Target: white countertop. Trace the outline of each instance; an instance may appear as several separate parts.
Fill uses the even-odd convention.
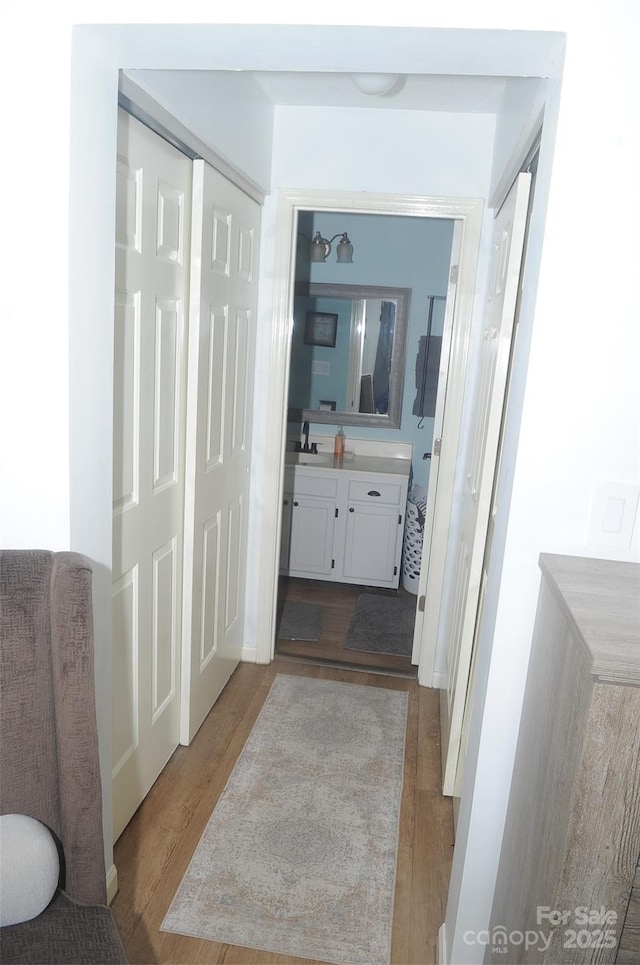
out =
[[[411,458],[375,456],[367,454],[359,454],[351,453],[347,450],[343,459],[339,460],[334,459],[324,452],[316,455],[299,452],[286,452],[285,465],[292,468],[311,469],[318,471],[344,471],[355,472],[393,474],[409,476],[411,468]]]

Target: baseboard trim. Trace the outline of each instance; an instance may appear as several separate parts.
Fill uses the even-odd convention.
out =
[[[437,961],[437,965],[448,965],[448,960],[446,944],[446,935],[445,922],[440,927],[438,934]]]
[[[118,889],[117,871],[116,867],[113,863],[108,871],[106,878],[107,896],[107,901],[110,906],[116,896]]]
[[[433,675],[432,684],[431,686],[436,689],[446,689],[447,685],[447,674],[443,672],[434,671]]]
[[[257,652],[255,647],[247,646],[243,646],[241,652],[241,662],[257,663]]]

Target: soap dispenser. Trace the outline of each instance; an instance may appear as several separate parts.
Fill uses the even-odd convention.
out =
[[[341,459],[344,457],[345,449],[345,436],[342,425],[340,426],[334,441],[334,458]]]

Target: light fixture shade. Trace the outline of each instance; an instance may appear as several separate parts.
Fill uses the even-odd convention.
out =
[[[346,232],[344,232],[336,250],[337,263],[344,264],[351,264],[353,261],[353,246],[350,241]]]
[[[316,231],[316,233],[310,244],[310,262],[325,262],[331,248],[330,244],[327,239],[322,237],[320,231]]]
[[[355,85],[362,93],[373,96],[378,95],[382,95],[389,92],[396,82],[398,78],[398,74],[376,73],[353,73],[352,80]]]
[[[320,231],[316,231],[315,235],[309,244],[309,256],[310,262],[319,263],[325,263],[332,249],[332,245],[336,238],[341,237],[336,250],[337,262],[343,264],[349,264],[353,262],[353,246],[348,236],[347,232],[340,232],[329,239],[323,237]]]

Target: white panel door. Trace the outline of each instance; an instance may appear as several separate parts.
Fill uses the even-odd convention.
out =
[[[187,418],[187,482],[185,498],[185,524],[183,656],[181,743],[189,743],[240,660],[244,638],[244,603],[246,576],[250,441],[255,333],[260,206],[202,160],[194,161]]]
[[[456,770],[462,763],[459,756],[464,710],[467,699],[474,638],[481,588],[481,578],[504,401],[524,242],[531,175],[521,173],[495,219],[488,300],[483,328],[483,337],[473,409],[474,420],[465,457],[464,488],[460,528],[453,544],[455,554],[454,583],[449,612],[441,615],[449,629],[447,656],[447,689],[443,691],[442,718],[443,794],[452,795],[456,784]]]
[[[185,334],[191,211],[191,161],[123,111],[118,120],[114,369],[113,640],[113,788],[114,834],[118,838],[179,742],[180,660],[184,486]]]

